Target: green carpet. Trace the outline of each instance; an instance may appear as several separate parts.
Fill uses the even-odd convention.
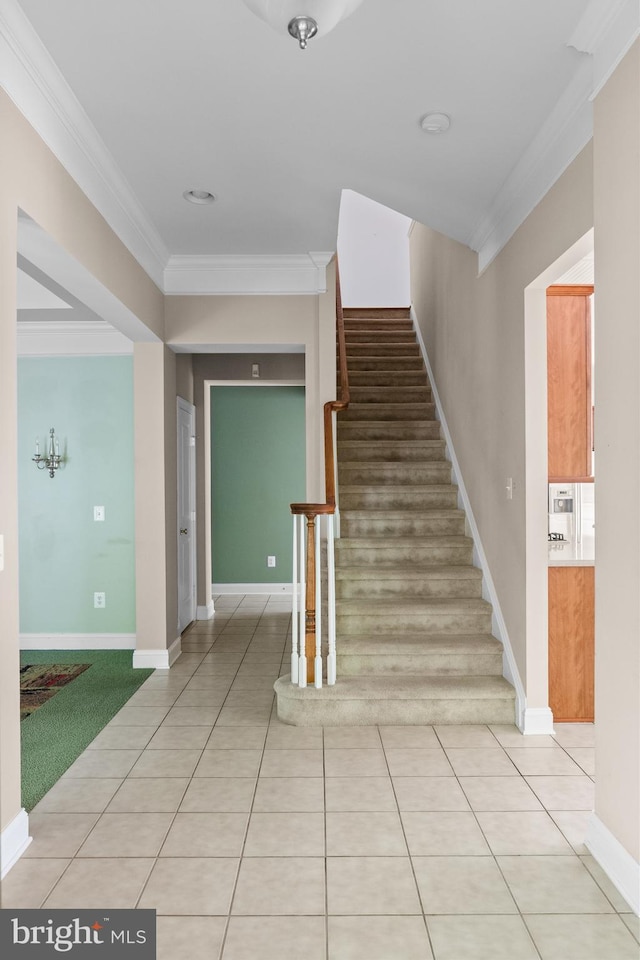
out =
[[[90,663],[91,667],[66,686],[21,723],[22,773],[22,803],[27,812],[32,809],[154,670],[132,668],[132,650],[45,650],[21,652],[21,665],[44,663]]]

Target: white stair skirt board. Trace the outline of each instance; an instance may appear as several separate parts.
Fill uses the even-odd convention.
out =
[[[198,605],[196,612],[196,620],[201,621],[205,621],[211,619],[215,612],[214,603],[211,599],[207,605]]]
[[[172,643],[169,648],[159,649],[136,649],[133,654],[133,668],[169,669],[181,654],[181,638],[179,637]]]
[[[585,845],[631,908],[636,915],[640,915],[640,866],[593,811],[588,824]]]
[[[292,595],[292,582],[287,583],[230,583],[212,584],[212,594],[217,595],[258,594],[275,594]]]
[[[30,633],[19,635],[20,649],[24,651],[33,650],[74,650],[129,649],[134,650],[136,645],[136,637],[134,633],[110,634],[100,634],[96,633],[88,634],[51,634]]]
[[[522,733],[526,735],[555,735],[553,723],[553,714],[550,708],[546,707],[542,708],[533,708],[525,707],[523,714],[521,729]]]
[[[17,815],[2,832],[0,839],[0,880],[4,878],[9,871],[20,858],[33,840],[29,835],[28,813],[22,808]]]
[[[493,606],[492,627],[494,635],[500,640],[503,646],[503,674],[516,690],[516,723],[524,734],[525,730],[526,695],[515,659],[499,601],[462,475],[441,403],[430,363],[413,304],[410,313],[422,357],[424,361],[436,410],[436,419],[439,421],[446,444],[447,454],[451,461],[455,481],[458,487],[462,508],[465,512],[474,546],[477,563],[483,573],[483,585],[482,596]],[[531,729],[531,733],[550,733],[553,729],[537,730]]]

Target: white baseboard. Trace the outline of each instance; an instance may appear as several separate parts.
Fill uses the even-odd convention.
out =
[[[172,643],[169,648],[149,649],[138,649],[134,651],[133,658],[133,668],[169,669],[181,654],[181,638],[179,637]]]
[[[136,636],[132,633],[104,634],[100,633],[83,634],[69,633],[24,633],[19,636],[20,650],[66,650],[135,649],[136,643]]]
[[[522,733],[526,735],[555,735],[553,714],[549,707],[543,708],[533,708],[525,707],[522,718],[522,725],[519,724]]]
[[[212,593],[217,595],[258,594],[275,594],[292,595],[292,582],[287,583],[230,583],[212,584]]]
[[[640,866],[593,811],[588,823],[585,845],[631,908],[636,915],[640,915]]]
[[[205,621],[211,619],[215,612],[214,603],[211,599],[207,605],[198,605],[196,612],[196,620],[201,621]]]
[[[0,880],[4,878],[9,871],[20,858],[30,844],[32,839],[29,835],[28,813],[22,808],[20,811],[2,832],[0,836]]]
[[[474,559],[483,572],[483,598],[489,601],[493,607],[492,624],[493,633],[503,644],[503,674],[516,690],[516,724],[524,733],[524,717],[526,706],[526,697],[495,587],[471,506],[435,382],[432,370],[413,304],[411,305],[411,316],[423,359],[426,367],[436,409],[436,416],[440,424],[447,448],[448,455],[451,461],[454,478],[458,486],[460,505],[464,509],[474,544]]]

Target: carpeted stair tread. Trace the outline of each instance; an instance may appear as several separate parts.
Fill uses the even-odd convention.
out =
[[[428,636],[419,636],[393,633],[393,634],[376,636],[352,634],[345,637],[339,653],[346,655],[383,655],[388,652],[397,655],[413,655],[417,653],[434,654],[466,655],[470,653],[484,654],[501,653],[503,648],[499,640],[489,634],[456,635],[454,636],[433,634]]]
[[[387,566],[378,564],[374,569],[370,565],[362,566],[354,565],[346,569],[336,569],[336,580],[346,579],[351,580],[377,580],[381,579],[394,580],[435,580],[462,579],[476,581],[482,581],[482,571],[470,564],[466,565],[441,565],[437,564],[425,565],[408,565],[395,564]]]
[[[427,614],[446,615],[462,613],[477,613],[484,614],[491,611],[491,604],[481,598],[462,598],[458,599],[442,598],[383,598],[374,597],[365,599],[336,600],[336,614],[342,616],[349,616],[395,614],[407,613],[413,616],[423,613]]]
[[[468,677],[414,677],[410,676],[356,677],[343,677],[340,683],[317,690],[311,686],[304,689],[290,683],[290,675],[285,675],[274,684],[277,691],[283,688],[291,699],[317,698],[325,701],[394,699],[399,700],[472,699],[500,699],[512,701],[516,698],[514,688],[502,677],[490,676]]]

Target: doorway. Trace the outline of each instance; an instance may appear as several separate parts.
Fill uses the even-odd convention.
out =
[[[181,634],[192,621],[196,619],[196,547],[195,476],[196,472],[195,457],[195,407],[179,396],[177,402],[177,529],[178,597],[178,633]]]

